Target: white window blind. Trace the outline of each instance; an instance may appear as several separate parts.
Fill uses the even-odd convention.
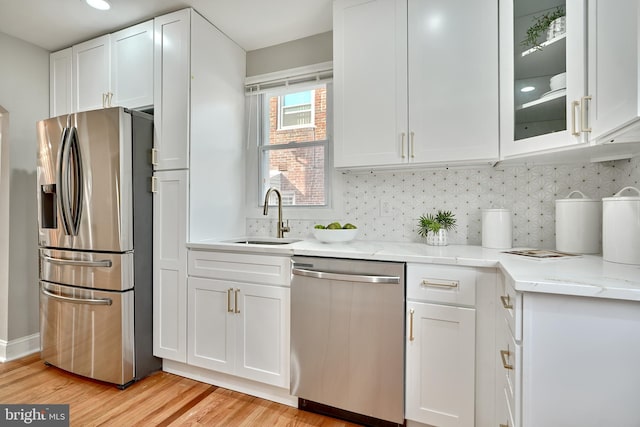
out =
[[[256,76],[247,77],[245,80],[245,95],[255,95],[267,92],[272,93],[280,88],[287,90],[295,87],[302,90],[306,87],[328,82],[332,81],[333,75],[333,62],[327,62],[270,73]]]

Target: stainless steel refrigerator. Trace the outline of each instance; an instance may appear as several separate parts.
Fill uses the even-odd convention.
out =
[[[39,264],[41,356],[46,363],[76,374],[115,384],[123,388],[161,367],[161,361],[152,355],[152,195],[150,185],[153,170],[150,160],[153,135],[153,116],[118,107],[54,117],[37,123],[38,147],[37,185],[40,260]]]

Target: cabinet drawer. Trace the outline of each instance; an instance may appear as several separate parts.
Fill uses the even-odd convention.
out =
[[[476,269],[465,267],[452,267],[436,265],[416,264],[407,264],[407,299],[420,301],[445,303],[461,305],[474,306],[476,298]]]
[[[498,385],[502,385],[508,398],[511,411],[514,420],[518,419],[521,397],[521,371],[522,349],[521,345],[517,344],[510,332],[506,319],[497,318],[500,323],[497,329],[496,344],[497,371]]]
[[[498,286],[498,294],[500,311],[502,312],[508,324],[511,333],[517,342],[520,342],[522,338],[522,294],[515,291],[512,280],[503,273],[499,275]]]
[[[188,254],[188,275],[201,277],[280,286],[290,286],[290,257],[285,257],[206,251],[190,250]]]

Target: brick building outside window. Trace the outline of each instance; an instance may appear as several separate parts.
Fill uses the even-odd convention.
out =
[[[327,204],[326,182],[328,166],[326,162],[328,150],[327,113],[327,87],[323,85],[309,90],[289,92],[285,94],[271,95],[267,94],[264,98],[263,142],[261,146],[261,177],[263,197],[269,187],[279,188],[283,197],[283,204],[302,206],[322,206]],[[275,197],[271,197],[270,204],[276,204]]]

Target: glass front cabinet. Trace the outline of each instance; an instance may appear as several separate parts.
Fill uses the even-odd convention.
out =
[[[501,156],[506,159],[523,155],[583,144],[588,141],[587,122],[587,110],[586,13],[584,0],[516,0],[500,2],[500,15],[501,35],[500,39],[501,109]]]
[[[635,0],[517,0],[500,1],[500,143],[502,159],[516,158],[539,153],[550,153],[578,147],[598,147],[589,150],[601,158],[627,158],[640,152],[640,2]]]

